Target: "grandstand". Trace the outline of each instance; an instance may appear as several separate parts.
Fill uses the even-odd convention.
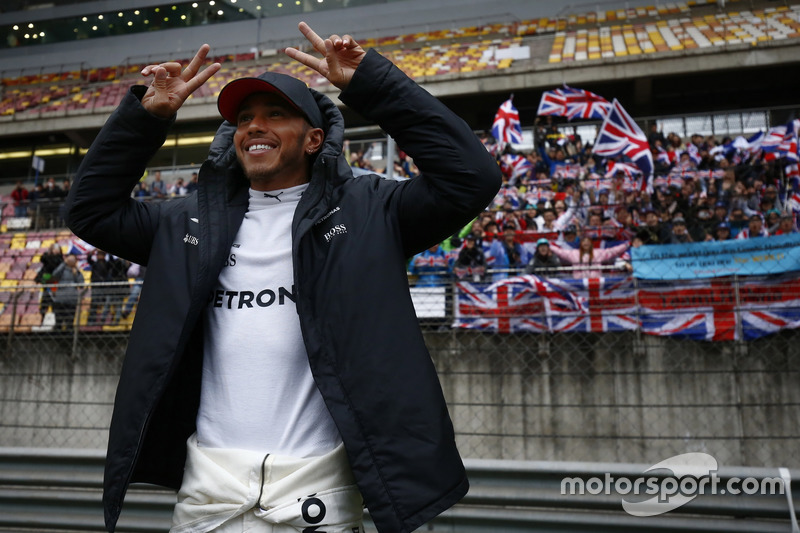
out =
[[[475,0],[342,2],[322,10],[304,0],[293,14],[246,15],[231,21],[87,39],[0,47],[0,336],[5,341],[9,364],[0,367],[0,384],[10,384],[21,374],[30,377],[16,389],[22,399],[0,396],[0,411],[12,414],[0,426],[0,446],[28,446],[46,433],[48,446],[103,447],[115,378],[134,315],[92,321],[90,273],[85,269],[74,330],[58,331],[36,279],[43,253],[55,242],[65,251],[84,247],[62,224],[56,202],[17,201],[10,195],[19,179],[30,192],[47,178],[70,179],[103,123],[132,85],[146,83],[138,72],[150,62],[171,59],[187,63],[199,43],[208,41],[223,69],[185,103],[167,140],[143,178],[150,185],[157,171],[173,189],[163,197],[139,197],[146,202],[167,202],[186,193],[175,184],[199,168],[220,121],[215,100],[228,81],[268,70],[290,74],[334,98],[338,92],[316,73],[282,55],[281,48],[300,44],[294,27],[301,18],[323,33],[344,28],[365,46],[374,47],[460,115],[497,155],[507,181],[475,229],[487,269],[457,268],[460,246],[473,227],[444,242],[440,257],[424,256],[411,266],[412,295],[453,414],[459,446],[469,458],[652,464],[667,456],[692,451],[712,454],[729,465],[798,467],[790,442],[797,440],[797,329],[800,325],[797,272],[761,271],[754,277],[636,279],[631,250],[597,267],[603,278],[574,275],[582,267],[565,264],[542,274],[524,269],[543,241],[565,248],[590,235],[595,249],[687,242],[672,230],[683,222],[694,241],[718,239],[717,225],[728,224],[728,235],[751,231],[747,220],[761,215],[771,243],[749,257],[761,266],[794,251],[771,244],[796,237],[800,207],[800,176],[789,160],[790,150],[755,143],[753,134],[800,125],[800,78],[791,74],[800,66],[800,0],[605,1],[588,3],[513,1],[496,3]],[[592,159],[601,118],[571,120],[537,113],[543,92],[575,86],[620,102],[646,133],[677,133],[677,139],[647,140],[657,168],[649,184],[630,158]],[[352,164],[367,170],[387,170],[385,134],[363,118],[344,108]],[[8,23],[45,25],[83,16],[98,3],[54,1],[52,9],[9,11]],[[489,135],[497,108],[513,94],[525,141],[505,153]],[[30,411],[68,408],[84,388],[93,388],[68,421],[28,422]],[[526,260],[516,264],[501,261],[506,225]],[[38,383],[77,375],[82,382],[50,390]],[[398,160],[393,173],[414,176],[412,162]],[[109,13],[131,9],[124,1],[105,2]],[[781,507],[769,516],[782,526],[786,516]],[[141,8],[154,9],[164,2],[144,0]],[[677,265],[653,252],[653,263]],[[45,167],[32,170],[34,155]],[[118,283],[125,290],[137,280]]]

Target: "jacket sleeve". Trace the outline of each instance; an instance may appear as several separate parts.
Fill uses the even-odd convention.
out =
[[[598,258],[597,258],[601,263],[615,258],[623,254],[629,247],[629,243],[626,242],[607,249],[598,249],[594,252]]]
[[[550,248],[554,255],[560,259],[568,262],[571,264],[577,263],[580,256],[580,250],[569,250],[563,249],[553,244],[551,244]]]
[[[413,158],[422,174],[392,188],[388,199],[390,207],[398,218],[404,252],[408,257],[452,235],[469,222],[488,205],[499,189],[501,182],[501,174],[496,162],[466,123],[430,94],[415,83],[390,62],[373,50],[369,50],[357,69],[349,85],[339,96],[344,103],[367,118],[376,122],[397,141],[398,145]]]
[[[131,192],[143,174],[149,160],[164,142],[169,127],[174,119],[161,119],[147,112],[139,101],[146,87],[136,86],[131,89],[100,131],[79,167],[65,204],[65,218],[70,229],[81,238],[97,247],[140,263],[146,263],[157,224],[161,204],[142,203],[131,198]]]

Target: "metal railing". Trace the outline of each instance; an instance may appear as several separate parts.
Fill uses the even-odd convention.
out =
[[[648,465],[556,462],[466,460],[466,465],[471,484],[470,491],[462,501],[426,526],[426,531],[451,532],[518,532],[529,531],[618,532],[660,531],[667,532],[748,532],[773,533],[795,531],[792,516],[800,503],[790,480],[770,494],[699,494],[671,511],[650,517],[634,516],[623,510],[622,502],[635,497],[612,492],[575,494],[568,488],[581,483],[589,485],[598,480],[641,479]],[[101,494],[104,454],[100,451],[0,448],[0,531],[104,531]],[[119,524],[119,533],[167,531],[176,496],[173,491],[145,485],[134,485],[128,493]],[[781,479],[798,479],[800,471],[745,468],[722,468],[715,475],[721,486],[731,486],[732,479],[749,480],[753,483]],[[646,474],[657,483],[667,485],[675,476],[670,472],[658,471]],[[367,514],[366,529],[371,532],[376,531]]]

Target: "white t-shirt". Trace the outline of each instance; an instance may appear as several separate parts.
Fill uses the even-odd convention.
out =
[[[301,332],[293,283],[291,224],[296,207],[307,184],[267,193],[250,189],[249,206],[205,311],[204,357],[200,408],[197,418],[197,440],[200,447],[247,449],[267,453],[297,457],[319,456],[331,451],[342,441],[340,435],[313,380]]]

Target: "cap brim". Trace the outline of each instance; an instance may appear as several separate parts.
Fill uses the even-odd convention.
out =
[[[225,86],[221,91],[218,98],[217,104],[220,115],[226,120],[234,125],[238,122],[237,118],[239,109],[243,101],[252,94],[259,93],[272,93],[280,95],[292,108],[305,115],[283,92],[273,85],[261,79],[249,77],[251,78],[240,78],[232,81]]]

